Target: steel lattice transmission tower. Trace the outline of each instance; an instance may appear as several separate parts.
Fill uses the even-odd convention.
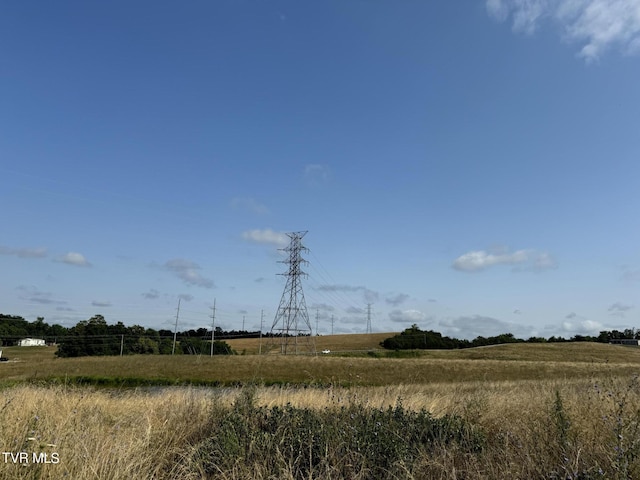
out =
[[[301,255],[309,250],[302,243],[302,239],[308,231],[287,233],[290,240],[289,246],[280,250],[288,253],[288,258],[278,263],[288,264],[288,272],[279,274],[288,277],[271,330],[272,338],[279,334],[281,341],[281,354],[298,353],[299,342],[299,337],[303,338],[306,345],[312,353],[316,353],[312,333],[312,329],[308,314],[301,279],[308,274],[302,271],[301,266],[309,263]]]

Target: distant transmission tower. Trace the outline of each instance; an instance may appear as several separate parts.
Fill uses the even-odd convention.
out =
[[[372,333],[371,316],[371,303],[368,303],[367,306],[367,321],[366,332],[367,334],[371,334]]]
[[[309,263],[302,256],[303,252],[308,252],[307,248],[303,246],[302,239],[308,231],[287,233],[290,240],[289,246],[281,250],[289,253],[288,259],[279,262],[288,264],[288,271],[281,274],[288,278],[283,293],[271,330],[272,338],[276,335],[280,335],[282,354],[293,353],[298,353],[299,342],[299,337],[303,338],[306,345],[311,352],[315,353],[312,331],[301,282],[302,278],[306,273],[301,270],[301,265]]]

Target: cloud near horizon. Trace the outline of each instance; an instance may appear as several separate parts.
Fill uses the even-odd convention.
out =
[[[388,312],[389,319],[393,322],[398,323],[417,324],[422,327],[423,327],[425,323],[430,323],[433,319],[423,312],[415,309],[411,309],[405,310],[396,309]],[[423,325],[419,325],[422,323]]]
[[[486,0],[486,9],[490,16],[501,22],[511,19],[513,31],[518,33],[533,34],[540,24],[546,21],[550,21],[558,25],[562,32],[563,40],[581,45],[578,55],[588,63],[598,60],[606,51],[616,48],[626,55],[640,55],[640,0]]]
[[[480,250],[467,252],[454,260],[452,267],[456,270],[464,272],[478,272],[497,265],[510,265],[514,267],[512,271],[542,271],[556,268],[557,264],[554,258],[548,252],[538,252],[534,250],[525,249],[509,252],[506,248],[495,251]]]
[[[38,304],[43,305],[65,305],[67,302],[54,299],[51,292],[45,292],[40,290],[36,287],[32,285],[32,286],[21,285],[15,288],[20,292],[20,298],[30,303]]]
[[[318,286],[315,290],[330,292],[362,292],[363,297],[366,303],[373,303],[378,300],[379,296],[378,292],[371,290],[364,286],[358,286],[335,284],[333,285],[327,284]]]
[[[19,258],[43,258],[47,256],[47,248],[12,248],[4,246],[0,246],[0,254],[6,255],[10,255],[15,256]]]
[[[97,301],[95,300],[91,302],[91,305],[95,307],[111,307],[112,305],[110,301]]]
[[[210,279],[204,277],[198,272],[201,268],[199,265],[191,261],[184,259],[179,258],[170,260],[165,263],[165,268],[182,280],[187,284],[207,288],[214,288],[214,282]]]

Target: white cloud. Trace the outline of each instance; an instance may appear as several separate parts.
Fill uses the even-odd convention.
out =
[[[596,60],[606,51],[615,47],[619,48],[623,54],[640,54],[640,0],[486,0],[486,7],[489,15],[499,21],[506,21],[511,15],[513,28],[515,32],[533,33],[542,21],[549,19],[559,25],[566,40],[580,44],[581,48],[578,55],[588,62]]]
[[[76,266],[87,267],[91,265],[83,255],[79,253],[75,252],[70,252],[60,257],[59,261],[63,263]]]
[[[289,237],[284,233],[280,232],[276,232],[270,229],[254,229],[242,233],[242,238],[247,241],[254,243],[272,245],[282,249],[289,244]]]
[[[212,288],[214,285],[213,281],[204,277],[197,271],[202,268],[197,264],[185,259],[173,259],[165,262],[165,268],[173,273],[187,284],[208,288]]]
[[[262,215],[269,213],[269,209],[264,205],[260,203],[254,199],[250,197],[237,197],[232,199],[231,206],[236,209],[239,209]]]
[[[518,250],[514,252],[510,252],[503,248],[492,251],[480,250],[467,252],[454,260],[452,267],[458,271],[471,272],[475,272],[482,271],[490,267],[498,265],[510,265],[515,266],[513,271],[541,271],[556,268],[557,264],[551,255],[545,252],[538,252],[534,250]]]
[[[0,254],[8,255],[12,255],[21,258],[42,258],[47,256],[47,248],[13,248],[2,246],[0,246]]]
[[[586,319],[583,317],[575,317],[568,321],[562,322],[562,329],[565,334],[576,335],[574,334],[589,335],[596,335],[605,328],[602,323]]]
[[[479,336],[493,336],[511,332],[516,338],[528,338],[532,333],[530,328],[520,325],[516,323],[506,322],[496,318],[480,315],[473,315],[471,316],[461,316],[454,318],[450,318],[440,321],[440,324],[447,335],[457,338],[473,339]]]

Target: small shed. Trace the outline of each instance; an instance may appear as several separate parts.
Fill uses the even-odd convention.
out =
[[[41,339],[25,338],[26,339],[21,339],[18,343],[18,345],[22,347],[29,346],[46,346],[45,340]]]

